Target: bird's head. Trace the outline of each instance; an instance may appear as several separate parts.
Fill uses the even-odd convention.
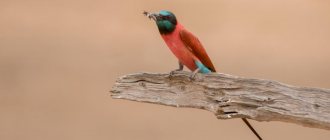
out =
[[[143,14],[147,16],[148,18],[153,19],[156,23],[161,34],[166,34],[170,33],[174,31],[177,24],[177,20],[175,16],[172,12],[164,10],[163,10],[158,13],[154,13],[144,12]]]

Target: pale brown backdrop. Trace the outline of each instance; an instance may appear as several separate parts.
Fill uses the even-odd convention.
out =
[[[179,1],[141,0],[116,1],[112,0],[0,0],[0,140],[186,140],[257,140],[254,136],[240,120],[217,120],[211,112],[194,109],[183,109],[111,99],[108,92],[118,76],[131,73],[144,71],[155,72],[167,72],[177,67],[177,62],[160,37],[154,23],[142,15],[143,10],[156,11],[167,9],[176,13],[178,20],[198,36],[206,48],[218,71],[239,76],[278,80],[293,85],[330,88],[330,0],[220,0],[208,1],[186,0]],[[277,122],[261,122],[251,121],[265,140],[329,140],[330,131],[308,128],[292,124]]]

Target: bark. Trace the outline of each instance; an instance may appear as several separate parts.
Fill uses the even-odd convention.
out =
[[[197,74],[194,80],[189,79],[191,72],[176,72],[172,75],[157,73],[141,73],[126,75],[119,78],[116,82],[111,91],[112,98],[152,103],[177,107],[184,107],[204,109],[212,112],[216,115],[218,119],[247,118],[259,121],[278,121],[294,123],[309,127],[325,129],[330,131],[330,90],[326,89],[302,87],[293,86],[270,80],[246,78],[219,73],[205,74]]]

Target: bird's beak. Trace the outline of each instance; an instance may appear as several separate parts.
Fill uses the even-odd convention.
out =
[[[152,20],[157,21],[157,17],[160,15],[157,13],[150,13],[145,11],[142,13],[150,19],[154,19]]]

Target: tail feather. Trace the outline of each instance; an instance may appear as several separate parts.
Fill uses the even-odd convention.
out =
[[[259,140],[263,140],[262,139],[261,137],[253,127],[246,118],[242,118],[242,119],[244,122],[249,128],[258,138]]]

